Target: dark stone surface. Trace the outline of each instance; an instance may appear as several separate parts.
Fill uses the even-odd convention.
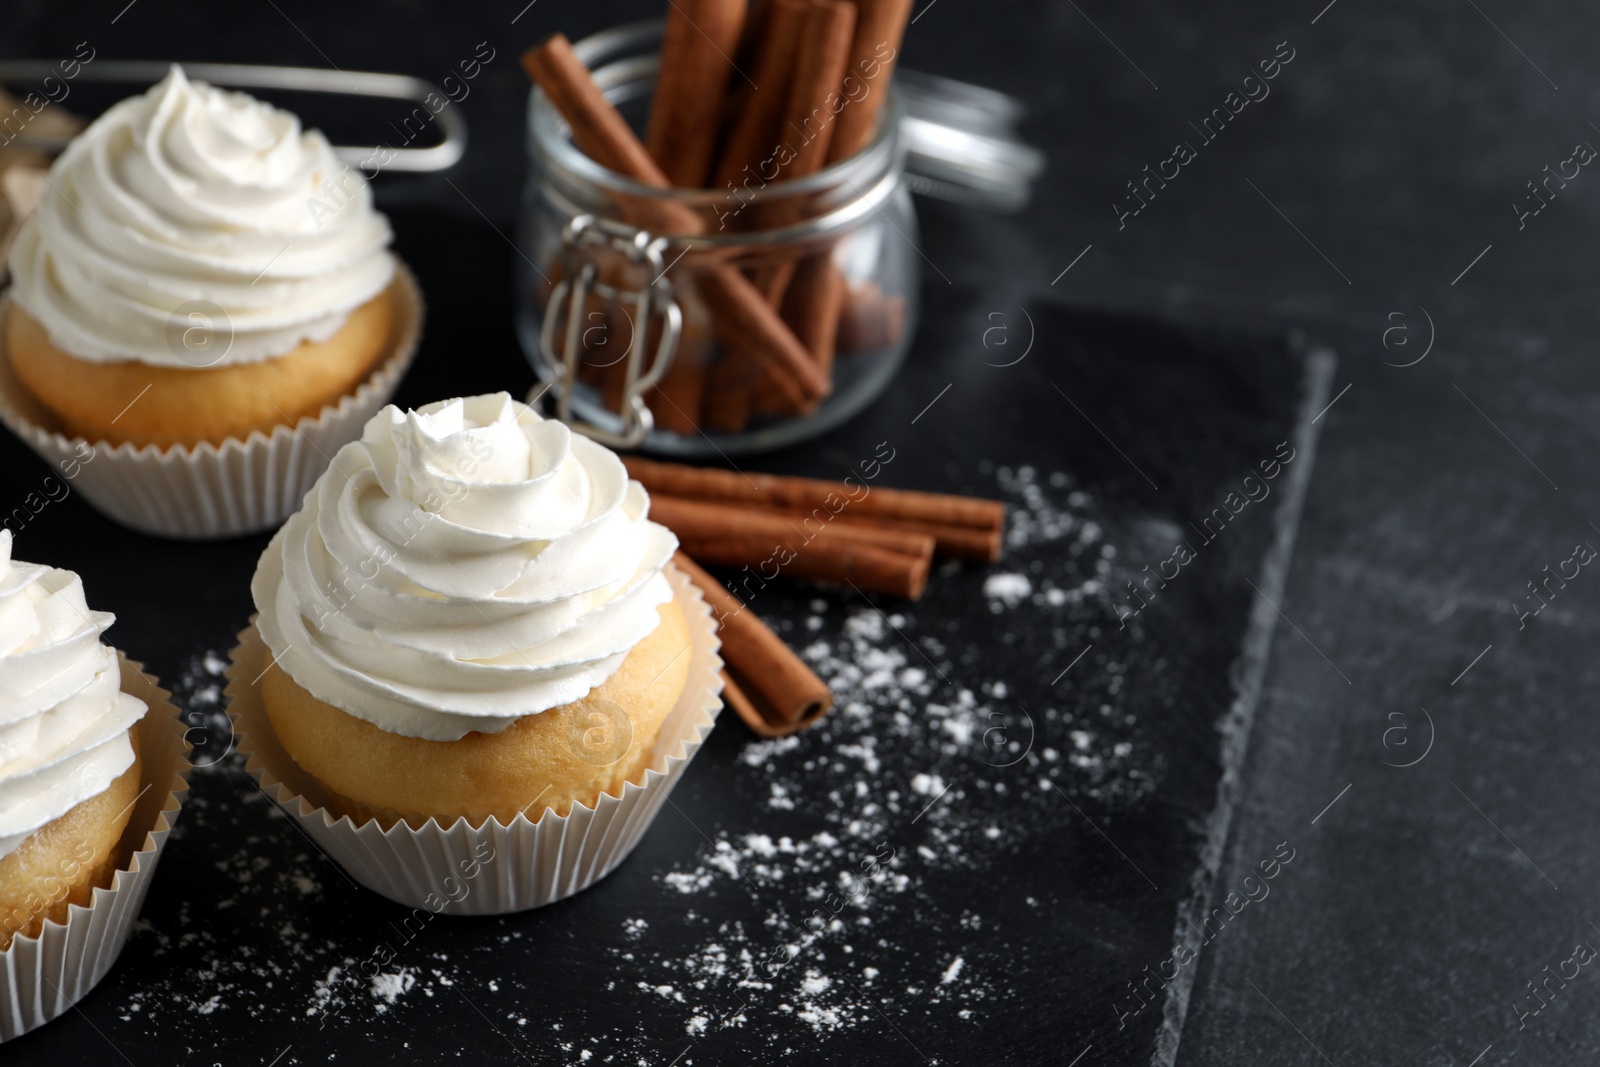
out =
[[[1010,219],[921,204],[928,277],[925,323],[900,391],[836,438],[783,463],[849,463],[868,422],[907,420],[948,380],[961,383],[925,421],[897,479],[978,490],[977,458],[1116,479],[1114,505],[1177,514],[1222,482],[1163,476],[1152,450],[1175,425],[1239,445],[1287,409],[1250,417],[1198,390],[1141,421],[1139,397],[1156,395],[1131,351],[1128,388],[1101,381],[1093,413],[1162,488],[1152,492],[1057,407],[1043,425],[1020,416],[1045,409],[1043,360],[1074,351],[1077,319],[1044,312],[1052,301],[1270,328],[1300,327],[1343,353],[1321,447],[1271,661],[1219,887],[1232,887],[1285,840],[1297,858],[1204,952],[1176,1058],[1179,1063],[1593,1063],[1599,1041],[1587,968],[1520,1031],[1514,1001],[1596,932],[1589,757],[1600,742],[1585,714],[1594,679],[1595,596],[1587,570],[1523,631],[1508,603],[1600,523],[1591,466],[1600,409],[1588,265],[1600,212],[1587,170],[1522,230],[1510,205],[1581,139],[1598,143],[1592,49],[1600,18],[1585,5],[1228,1],[1203,5],[997,4],[934,0],[907,37],[907,63],[1018,93],[1033,106],[1025,131],[1053,160],[1032,210]],[[3,50],[16,55],[62,54],[87,37],[110,56],[253,60],[410,71],[434,78],[481,39],[502,49],[465,104],[475,144],[452,179],[384,179],[383,196],[435,305],[427,351],[451,360],[458,390],[524,383],[504,299],[509,258],[473,205],[508,231],[520,183],[518,47],[559,26],[575,36],[659,6],[542,1],[509,27],[520,6],[280,5],[282,11],[141,0],[113,26],[116,1],[68,11],[42,2],[12,4]],[[969,935],[990,971],[1012,968],[1013,995],[980,1008],[975,1032],[900,1001],[882,1009],[922,1052],[943,1062],[1066,1062],[1093,1043],[1081,1064],[1146,1062],[1150,1030],[1131,1048],[1093,1030],[1105,997],[1171,946],[1132,920],[1146,909],[1137,880],[1079,824],[1038,821],[1038,844],[1007,860],[1009,877],[953,872],[907,919],[941,936],[936,901],[989,900],[1002,930]],[[255,545],[165,546],[100,525],[74,500],[20,540],[26,554],[83,569],[96,602],[123,615],[116,637],[167,673],[224,639],[248,608],[240,574]],[[619,1012],[666,1025],[641,998],[595,999],[573,979],[616,931],[580,916],[640,914],[629,883],[704,846],[666,813],[635,858],[606,885],[529,923],[551,933],[514,1000],[569,1004],[575,1032]],[[180,1049],[110,1019],[122,1000],[99,993],[85,1008],[135,1063],[269,1058],[287,1043],[307,1062],[367,1035],[508,1057],[461,1008],[361,1024],[330,1047],[281,1024],[259,1045],[238,1017],[187,1017]],[[677,795],[695,821],[736,823],[753,794],[717,773],[739,746],[722,728]],[[988,313],[1034,312],[1042,346],[1014,379],[976,378]],[[250,808],[234,775],[201,790],[238,808],[175,842],[197,874],[236,816],[283,847],[288,829]],[[1209,145],[1191,129],[1283,41],[1296,51],[1263,102],[1251,104]],[[794,1039],[804,1061],[918,1060],[887,1025],[865,1037]],[[1190,848],[1118,814],[1107,830],[1156,881]],[[1198,156],[1121,230],[1112,203],[1185,139]],[[75,1016],[18,1048],[65,1062],[101,1062],[110,1050]],[[1043,920],[1015,906],[1008,881],[1051,880],[1060,904],[1101,894],[1105,905]],[[1198,592],[1173,608],[1175,647],[1198,647],[1226,629]],[[754,1024],[684,1059],[743,1063],[768,1049],[740,1044]],[[169,954],[164,977],[203,1001],[206,982]],[[177,906],[173,861],[151,907],[157,924]],[[976,592],[977,574],[938,583],[953,606]],[[679,1052],[641,1039],[627,1051],[659,1065]],[[13,462],[4,476],[14,494],[38,468]],[[1437,739],[1423,762],[1403,770],[1427,738],[1426,707]],[[140,984],[130,972],[143,935],[111,981]],[[559,1052],[528,1045],[533,1062],[559,1062]],[[1246,571],[1259,554],[1224,545]]]

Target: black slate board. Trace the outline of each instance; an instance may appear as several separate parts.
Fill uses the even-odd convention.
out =
[[[1271,615],[1249,583],[1275,598],[1313,448],[1308,418],[1325,395],[1327,367],[1280,340],[1083,313],[1042,300],[994,318],[981,293],[933,281],[915,354],[891,393],[855,422],[820,441],[762,461],[764,469],[840,476],[886,443],[895,452],[880,484],[1002,495],[1013,505],[1017,543],[994,570],[948,567],[914,607],[804,586],[771,587],[757,607],[796,642],[829,641],[831,658],[889,672],[890,683],[845,679],[841,712],[794,742],[756,746],[731,717],[719,726],[635,855],[600,886],[535,914],[404,927],[407,910],[354,887],[277,812],[229,756],[215,670],[250,611],[246,583],[264,537],[203,546],[153,540],[112,527],[74,498],[46,510],[18,537],[19,556],[79,569],[94,604],[120,616],[110,637],[177,687],[203,746],[194,789],[136,934],[112,975],[77,1011],[6,1049],[31,1061],[101,1063],[112,1047],[133,1062],[323,1062],[381,1049],[391,1063],[433,1063],[453,1055],[532,1063],[891,1062],[1061,1063],[1091,1044],[1116,1061],[1148,1059],[1164,1014],[1180,1023],[1184,982],[1119,1028],[1117,1003],[1142,967],[1171,957],[1178,909],[1207,894],[1217,841],[1224,719],[1252,686]],[[416,268],[431,303],[425,347],[399,398],[406,403],[530,382],[509,341],[508,251],[493,230],[415,206],[390,205],[402,253]],[[813,940],[801,931],[818,891],[887,847],[894,857],[840,929]],[[1157,601],[1121,630],[1113,589],[1186,539],[1201,550]],[[1299,450],[1263,503],[1250,505],[1209,545],[1189,530],[1286,443]],[[766,960],[786,942],[802,948],[762,989],[739,985],[739,949]],[[8,438],[0,496],[23,494],[44,471]],[[340,981],[377,954],[388,986]],[[1021,575],[1032,590],[1010,607]],[[1257,653],[1241,657],[1252,624]],[[938,340],[970,337],[966,352]]]
[[[1590,129],[1600,11],[1572,1],[1531,6],[1434,0],[1409,5],[1248,0],[1152,5],[925,0],[906,42],[907,65],[1005,90],[1029,102],[1024,134],[1051,156],[1029,210],[1010,218],[919,202],[931,302],[956,297],[960,311],[935,310],[912,358],[940,368],[1002,358],[981,348],[990,315],[1056,292],[1083,304],[1312,331],[1342,352],[1336,406],[1317,423],[1325,436],[1282,608],[1296,627],[1279,626],[1220,890],[1287,839],[1301,851],[1288,872],[1206,951],[1178,1063],[1594,1064],[1600,1052],[1585,979],[1519,1032],[1511,1004],[1583,934],[1595,878],[1592,705],[1596,600],[1584,583],[1520,634],[1507,603],[1600,517],[1591,471],[1600,407],[1592,262],[1600,209],[1586,177],[1522,230],[1510,207]],[[452,216],[460,236],[401,229],[438,312],[429,350],[454,360],[462,389],[525,382],[501,298],[513,254],[482,223],[512,231],[522,178],[518,48],[559,27],[574,37],[662,11],[660,0],[429,3],[419,0],[223,5],[184,0],[14,1],[0,47],[9,56],[71,55],[85,38],[106,57],[296,63],[441,76],[483,39],[501,50],[464,103],[473,145],[449,181],[385,175],[379,191],[386,208],[415,203]],[[198,579],[171,586],[179,558],[215,574],[229,553],[69,533],[47,513],[28,550],[96,570],[104,599],[124,616],[120,638],[170,674],[235,626],[247,608],[240,585]],[[1299,54],[1271,89],[1124,230],[1111,208],[1284,40]],[[1004,1061],[1019,1027],[1068,1019],[1057,986],[1085,973],[1073,962],[1044,969],[1043,983],[980,1012],[987,1047],[964,1062]],[[1057,429],[1020,425],[997,383],[940,453],[1018,463],[1047,450],[1024,442]],[[246,1028],[220,1012],[188,1019],[186,1046],[124,1045],[134,1062],[271,1062],[283,1045],[205,1058],[216,1040],[238,1050]],[[0,1060],[120,1061],[76,1016]],[[1411,771],[1385,767],[1384,730],[1421,704],[1441,723],[1433,755]],[[382,110],[359,122],[313,107],[307,113],[346,140],[384,135]],[[486,1026],[459,1047],[490,1063],[513,1057]],[[1104,977],[1109,988],[1151,961],[1133,941]],[[375,1045],[408,1040],[420,1060],[418,1028],[371,1027]],[[987,902],[996,883],[952,878],[952,895]],[[1146,1061],[1098,1044],[1077,1066]],[[1408,369],[1425,337],[1424,306],[1438,330],[1431,356]],[[69,104],[91,112],[111,100],[80,86]],[[281,1060],[322,1061],[329,1051],[311,1040]],[[1057,1063],[1079,1054],[1078,1032],[1060,1032]],[[637,1007],[631,1000],[594,1003],[612,1021]],[[740,1063],[734,1046],[687,1058]],[[1450,782],[1464,789],[1517,846],[1471,808]],[[559,1063],[560,1050],[540,1043],[528,1057]],[[1321,649],[1361,688],[1360,699],[1317,650]],[[1399,350],[1388,330],[1403,323],[1411,344]],[[795,466],[854,462],[837,452]],[[1454,686],[1450,683],[1492,641],[1495,647]],[[956,376],[928,371],[929,394]],[[1047,871],[1064,883],[1073,873],[1057,859]],[[889,1062],[896,1036],[869,1051]],[[909,421],[925,398],[897,409]]]

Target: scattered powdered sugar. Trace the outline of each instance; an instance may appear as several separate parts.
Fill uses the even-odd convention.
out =
[[[243,769],[223,702],[227,653],[210,650],[193,656],[170,684],[194,746],[191,790],[162,866],[163,876],[204,849],[227,891],[182,895],[157,924],[154,892],[134,930],[133,942],[155,961],[153,980],[143,976],[115,1014],[118,1020],[158,1035],[171,1028],[170,1014],[244,1015],[255,1032],[262,1026],[288,1027],[299,1021],[364,1025],[403,1008],[408,997],[451,988],[465,976],[432,941],[425,949],[405,936],[410,927],[389,935],[387,943],[313,935],[297,926],[294,916],[321,906],[325,883],[345,878],[275,809]],[[224,932],[226,923],[250,925],[272,946],[267,951],[237,943]],[[393,954],[408,954],[404,964],[386,962]]]
[[[1016,469],[1001,467],[997,473],[997,480],[1008,501],[1006,544],[1008,548],[1024,548],[1061,540],[1073,534],[1079,544],[1093,544],[1101,538],[1101,525],[1090,517],[1094,502],[1089,493],[1072,489],[1073,479],[1066,472],[1054,472],[1042,486],[1033,467],[1023,466]],[[1047,493],[1046,486],[1055,492]]]
[[[370,984],[371,995],[384,1003],[378,1007],[380,1011],[386,1006],[393,1006],[399,998],[410,991],[416,983],[415,973],[410,968],[402,968],[394,973],[381,973],[374,976]]]
[[[990,575],[984,582],[983,591],[985,596],[992,600],[998,600],[1006,607],[1015,607],[1032,593],[1032,583],[1025,575],[1003,572]],[[1000,610],[997,605],[996,612]]]
[[[684,915],[696,947],[684,953],[681,928],[659,940],[652,931],[610,951],[637,974],[640,996],[670,988],[688,1038],[708,1039],[732,1027],[742,1040],[765,1039],[771,1054],[806,1058],[792,1028],[771,1024],[786,1017],[816,1036],[882,1023],[881,1010],[946,1010],[963,1024],[978,1025],[985,1002],[1027,996],[1012,985],[1004,952],[997,949],[970,885],[994,860],[1077,818],[1060,794],[1085,804],[1134,806],[1153,789],[1162,769],[1154,756],[1141,767],[1138,722],[1122,708],[1128,666],[1105,652],[1059,677],[1088,641],[1112,647],[1117,616],[1109,588],[1117,554],[1094,515],[1095,501],[1060,474],[1043,480],[1026,468],[997,472],[1002,493],[1012,505],[1003,572],[951,567],[917,606],[839,594],[761,608],[834,690],[836,710],[816,728],[801,735],[746,742],[738,754],[749,801],[766,812],[760,832],[697,826],[709,839],[694,856],[656,874],[664,906]],[[1019,636],[1039,662],[1037,678],[997,678],[988,667],[995,642]],[[981,586],[980,607],[1013,616],[1000,633],[962,610]]]
[[[947,985],[956,981],[960,974],[964,964],[964,958],[958,955],[950,964],[945,971],[940,980],[940,985]]]
[[[741,809],[696,827],[698,847],[650,868],[633,861],[612,877],[634,879],[624,912],[578,932],[600,965],[578,976],[597,996],[636,1006],[691,1046],[679,1066],[736,1059],[713,1052],[718,1033],[732,1029],[772,1057],[807,1062],[818,1038],[924,1012],[977,1032],[991,1005],[1027,1003],[1033,990],[1016,986],[1006,938],[1028,939],[1038,886],[998,883],[976,892],[993,864],[1065,835],[1077,816],[1062,796],[1092,812],[1137,806],[1165,772],[1127,706],[1127,649],[1139,631],[1119,633],[1111,589],[1117,557],[1095,499],[1061,473],[1042,478],[1025,467],[985,471],[1011,506],[1004,562],[995,570],[948,563],[917,605],[837,591],[774,592],[756,607],[834,689],[836,710],[806,734],[730,745],[739,724],[727,715],[718,729],[722,763],[703,752],[689,774],[731,777]],[[488,1016],[501,1031],[526,1026],[541,994],[512,978],[545,952],[546,912],[501,918],[490,931],[446,917],[387,923],[390,933],[347,936],[337,922],[320,921],[323,896],[345,879],[244,774],[221,701],[226,655],[206,651],[194,657],[172,686],[197,748],[194,790],[173,837],[198,839],[222,891],[148,907],[134,937],[143,956],[167,960],[118,1003],[120,1022],[154,1036],[178,1017],[243,1015],[254,1033],[270,1027],[378,1027],[434,1004],[457,1013],[502,989],[522,998],[508,1015],[504,996]],[[540,1062],[666,1066],[684,1047],[663,1051],[661,1026],[549,1018]],[[225,931],[247,925],[266,950],[234,944]],[[455,951],[452,930],[472,929],[473,951]]]

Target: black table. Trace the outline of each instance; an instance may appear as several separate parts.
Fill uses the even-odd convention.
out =
[[[595,890],[534,915],[436,924],[405,943],[383,931],[399,910],[345,883],[227,760],[201,773],[137,933],[110,979],[74,1013],[5,1050],[17,1062],[317,1062],[379,1050],[391,1062],[688,1063],[1357,1063],[1593,1063],[1599,1041],[1588,974],[1545,982],[1583,940],[1599,946],[1584,768],[1600,737],[1585,717],[1596,601],[1583,573],[1524,626],[1513,604],[1600,524],[1588,459],[1600,379],[1586,355],[1596,316],[1580,298],[1598,213],[1582,173],[1531,216],[1528,184],[1595,139],[1586,53],[1600,17],[1574,3],[1526,11],[1502,4],[1238,3],[1144,8],[934,0],[907,36],[907,63],[1020,94],[1033,108],[1025,130],[1053,161],[1031,210],[1007,218],[922,202],[926,311],[911,362],[892,394],[840,433],[763,465],[823,474],[892,439],[894,484],[1005,495],[1026,521],[1000,567],[942,574],[925,604],[872,606],[814,589],[789,588],[769,611],[851,696],[832,723],[796,741],[758,745],[722,723],[635,856]],[[116,0],[91,7],[14,4],[0,49],[11,55],[66,55],[87,38],[105,57],[259,61],[408,71],[436,79],[486,39],[498,52],[461,106],[473,129],[468,159],[446,178],[380,178],[379,196],[430,299],[426,347],[401,402],[529,384],[510,326],[510,231],[521,183],[519,48],[557,27],[573,35],[658,12],[658,4],[231,6]],[[227,744],[210,667],[250,610],[243,579],[262,539],[188,547],[125,534],[69,498],[19,533],[19,556],[81,570],[94,604],[120,615],[111,637],[176,685],[218,755]],[[1115,599],[1085,590],[1101,557],[1114,579],[1162,559],[1182,518],[1196,521],[1281,439],[1311,445],[1302,509],[1281,491],[1205,550],[1188,580],[1140,614],[1141,643],[1117,645]],[[813,891],[885,845],[897,877],[829,937],[804,936]],[[387,980],[347,996],[338,972],[388,937],[399,946]],[[1037,350],[1008,370],[983,343],[996,315],[1017,330],[1027,310]],[[1138,1012],[1127,985],[1165,967],[1185,938],[1205,948]],[[767,989],[740,987],[740,951],[763,958],[790,942],[802,947]],[[21,498],[44,471],[8,442],[0,499]],[[1010,768],[988,741],[1021,742],[1030,723],[1028,756]],[[1088,312],[1157,313],[1173,327]],[[1260,865],[1289,854],[1261,897]],[[1243,80],[1277,57],[1270,83]]]

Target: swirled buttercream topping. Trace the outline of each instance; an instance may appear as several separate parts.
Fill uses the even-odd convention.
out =
[[[215,333],[224,352],[219,361],[210,347],[203,365],[253,362],[285,354],[305,340],[325,340],[338,330],[352,310],[384,291],[394,271],[387,220],[372,207],[370,190],[359,174],[341,165],[321,133],[303,131],[296,116],[243,95],[189,80],[178,66],[145,94],[116,104],[74,139],[50,170],[37,208],[19,232],[9,258],[15,300],[46,329],[54,345],[73,356],[96,362],[136,361],[171,367],[198,366],[185,349],[185,330],[197,325]]]
[[[264,553],[252,584],[260,632],[277,664],[314,696],[393,733],[434,740],[455,740],[472,731],[495,733],[520,717],[578,700],[613,673],[631,649],[659,625],[657,607],[673,596],[662,570],[677,545],[672,533],[647,519],[649,499],[612,452],[501,393],[436,403],[409,413],[389,405],[366,424],[362,439],[344,447]]]
[[[79,576],[68,571],[11,560],[12,532],[0,529],[0,857],[16,850],[33,832],[61,816],[80,803],[105,791],[135,760],[128,731],[146,711],[145,703],[122,691],[117,653],[99,639],[115,618],[110,614],[88,610]]]

